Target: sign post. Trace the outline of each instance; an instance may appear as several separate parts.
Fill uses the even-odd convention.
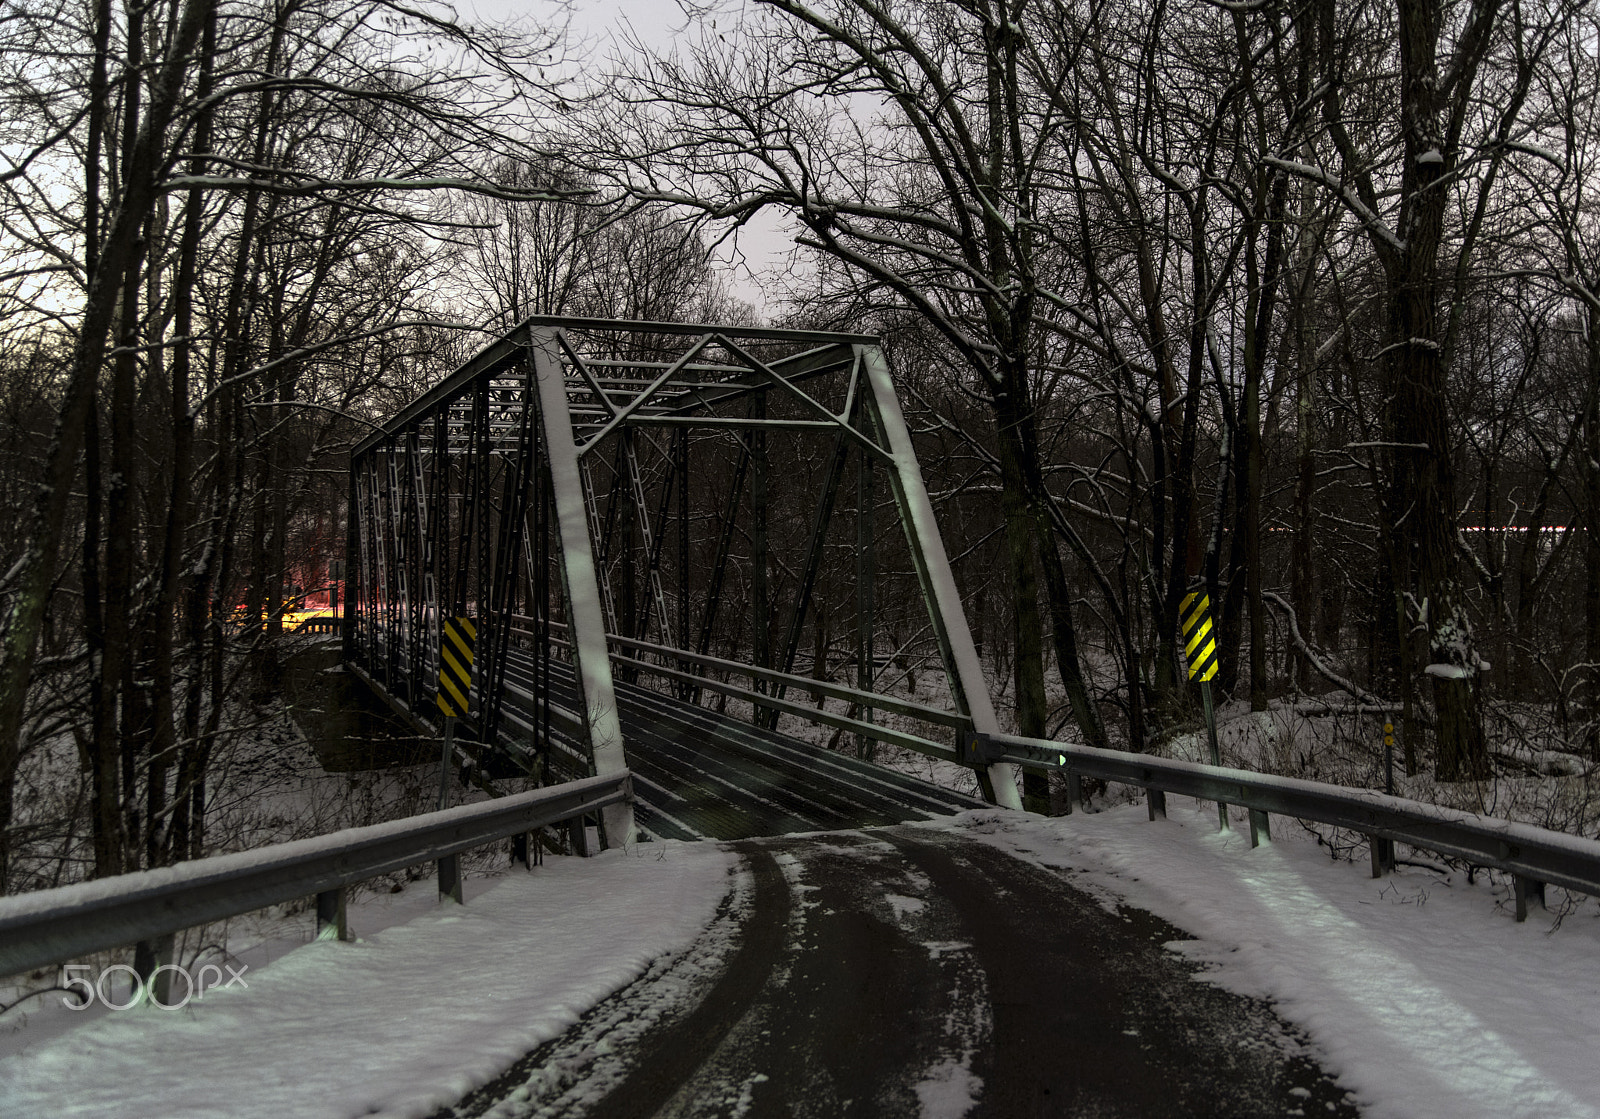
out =
[[[1204,591],[1187,594],[1180,606],[1180,629],[1188,667],[1188,679],[1199,682],[1208,736],[1211,765],[1221,765],[1216,729],[1214,702],[1210,682],[1217,672],[1218,657],[1209,610],[1209,599]],[[1224,831],[1229,828],[1226,805],[1218,801],[1219,824]]]
[[[476,631],[471,619],[464,616],[446,618],[441,628],[439,683],[436,701],[444,717],[438,807],[441,811],[448,807],[448,783],[457,719],[468,714]],[[438,860],[439,894],[461,903],[463,899],[457,855]]]
[[[1372,877],[1377,878],[1395,867],[1394,842],[1389,839],[1373,836],[1370,842],[1370,849],[1372,868]],[[1385,793],[1394,795],[1393,766],[1394,727],[1392,721],[1385,721],[1384,728]]]
[[[1394,795],[1393,768],[1393,758],[1394,730],[1393,723],[1386,721],[1384,725],[1385,792],[1389,795]]]

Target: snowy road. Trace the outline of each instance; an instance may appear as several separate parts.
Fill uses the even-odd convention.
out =
[[[349,911],[355,942],[314,942],[310,913],[267,919],[277,939],[229,938],[233,965],[248,968],[248,989],[213,990],[179,1011],[68,1011],[53,990],[0,1017],[0,1118],[48,1119],[420,1119],[437,1113],[530,1116],[857,1114],[1025,1116],[1038,1113],[1231,1115],[1362,1114],[1364,1119],[1600,1119],[1600,906],[1552,893],[1552,911],[1514,922],[1507,883],[1412,865],[1374,881],[1363,866],[1333,861],[1305,829],[1277,826],[1273,843],[1252,849],[1241,821],[1218,833],[1214,806],[1178,799],[1157,823],[1137,803],[1053,820],[990,808],[892,829],[736,843],[660,842],[467,879],[467,905],[438,906],[431,881],[361,898]],[[1354,1104],[1296,1060],[1306,1035]]]
[[[568,1033],[530,1053],[505,1074],[438,1117],[599,1116],[997,1116],[1229,1116],[1356,1115],[1346,1091],[1317,1068],[1302,1037],[1261,1001],[1192,980],[1196,966],[1162,946],[1187,935],[1142,911],[1106,905],[1047,869],[951,832],[903,828],[740,842],[743,864],[736,888],[696,947],[602,1002]]]

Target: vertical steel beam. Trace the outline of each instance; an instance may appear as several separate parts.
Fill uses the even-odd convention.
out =
[[[437,623],[437,591],[433,568],[434,537],[430,530],[430,510],[423,459],[422,441],[419,427],[413,427],[407,434],[407,450],[417,529],[417,575],[413,646],[420,676],[417,695],[426,694],[425,679],[427,669],[435,663],[437,646],[431,637],[431,630]]]
[[[426,637],[428,664],[437,665],[440,654],[442,618],[447,607],[450,540],[449,523],[451,500],[450,490],[449,407],[443,407],[433,416],[430,448],[432,457],[425,477],[431,479],[431,487],[427,504],[429,548],[428,597],[429,612]]]
[[[370,460],[374,449],[362,463],[357,488],[359,505],[360,557],[362,567],[361,604],[357,622],[364,666],[371,675],[378,676],[380,665],[378,658],[378,604],[383,584],[379,567],[378,549],[382,546],[376,534],[376,496],[374,490],[376,475]]]
[[[857,642],[857,690],[872,693],[875,673],[874,654],[874,624],[875,532],[873,482],[874,460],[872,455],[863,450],[859,456],[857,480],[856,601]],[[862,734],[856,734],[857,756],[865,760],[871,760],[876,742]],[[874,714],[871,708],[864,708],[859,715],[863,722],[872,722]]]
[[[849,445],[842,431],[836,438],[827,476],[813,520],[809,548],[784,644],[781,671],[792,674],[806,617],[825,552],[824,544],[847,460]],[[772,711],[766,725],[775,730],[777,723],[777,711]],[[778,684],[775,694],[782,699],[786,693],[786,685]]]
[[[428,525],[424,493],[425,485],[422,473],[420,439],[418,429],[414,426],[406,432],[403,445],[404,458],[403,475],[407,503],[406,518],[411,525],[413,538],[407,541],[410,595],[407,620],[407,647],[414,708],[420,708],[427,693],[432,662],[431,647],[427,639],[430,598]]]
[[[551,688],[552,624],[554,613],[550,586],[551,540],[552,503],[547,465],[548,453],[542,454],[542,434],[536,423],[534,432],[535,450],[534,494],[537,545],[536,554],[538,575],[535,588],[539,610],[536,628],[536,652],[538,671],[536,686],[537,730],[537,755],[542,761],[540,772],[541,783],[548,783],[550,779]]]
[[[605,561],[609,558],[604,550],[595,569],[600,588],[603,613],[609,632],[618,632],[614,593],[610,583]],[[598,501],[588,460],[584,458],[581,462],[580,479],[585,509],[596,539],[600,539],[601,529],[598,507]],[[617,506],[615,494],[609,509],[614,510]],[[611,532],[608,526],[605,530],[607,540]],[[631,564],[631,556],[624,559]]]
[[[685,647],[689,641],[690,609],[689,550],[690,546],[688,498],[689,490],[689,431],[685,428],[678,431],[674,452],[674,471],[677,479],[678,577],[678,618],[677,631]],[[675,695],[686,700],[690,694],[690,687],[685,681],[675,684]],[[690,671],[689,662],[680,660],[677,664],[678,671]]]
[[[486,371],[477,379],[477,440],[475,456],[477,462],[476,483],[474,489],[475,519],[474,545],[476,556],[473,592],[477,608],[480,644],[487,645],[485,629],[496,621],[489,617],[491,580],[490,570],[492,521],[491,515],[491,497],[494,464],[491,439],[493,395],[492,376]],[[477,735],[482,740],[485,692],[481,684],[484,666],[475,658],[473,667],[474,687],[469,699],[476,703]]]
[[[340,599],[341,613],[340,617],[342,658],[345,662],[362,662],[362,657],[358,654],[356,622],[359,600],[357,596],[364,581],[358,569],[357,557],[361,554],[360,536],[358,464],[353,462],[349,470],[346,511],[345,541],[344,585]]]
[[[865,372],[879,435],[895,463],[889,479],[913,559],[957,707],[971,718],[977,733],[999,733],[999,726],[910,437],[883,353],[877,346],[857,346]],[[986,777],[996,804],[1021,811],[1013,766],[997,762],[987,768]]]
[[[758,427],[749,432],[754,467],[751,482],[752,517],[751,524],[752,556],[751,592],[752,598],[752,653],[756,667],[771,668],[768,574],[768,461],[765,429]],[[752,403],[752,417],[759,420],[766,419],[767,403],[765,389],[755,392]],[[754,712],[754,723],[764,725],[768,709],[758,706]],[[757,681],[756,690],[766,692],[765,682]]]
[[[531,366],[524,363],[520,389],[507,390],[504,418],[515,418],[516,439],[508,454],[502,443],[501,504],[494,551],[494,561],[483,618],[487,621],[488,630],[479,637],[487,657],[479,669],[480,707],[480,741],[493,745],[497,740],[504,690],[503,686],[510,636],[509,617],[514,611],[529,488],[534,469],[533,424],[534,405]]]
[[[646,605],[644,618],[633,637],[645,639],[652,602],[659,619],[660,636],[658,644],[669,646],[673,643],[668,605],[660,572],[661,549],[665,541],[664,531],[658,538],[649,518],[647,495],[631,431],[625,430],[621,433],[624,463],[641,540],[647,557],[646,574],[650,600]],[[665,483],[660,520],[664,522],[672,481],[670,475]]]
[[[530,332],[529,347],[538,389],[541,430],[546,446],[573,656],[583,695],[585,723],[595,775],[608,775],[626,770],[627,764],[608,653],[605,623],[565,380],[553,332]],[[619,847],[634,840],[632,804],[622,803],[603,809],[606,844]]]
[[[696,651],[703,656],[709,652],[733,538],[738,519],[739,503],[751,459],[750,442],[741,439],[739,458],[725,507],[726,515],[722,517],[716,556],[712,573],[712,582],[708,592],[700,636]],[[698,703],[698,688],[692,701]]]
[[[377,458],[388,453],[388,443],[383,443],[376,447],[369,465],[369,490],[372,502],[371,519],[377,580],[375,623],[375,645],[381,644],[382,681],[392,694],[397,694],[391,669],[395,650],[392,629],[392,613],[395,597],[389,560],[392,537],[385,529],[382,477]]]

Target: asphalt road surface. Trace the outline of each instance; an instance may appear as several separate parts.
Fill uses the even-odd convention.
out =
[[[1309,1043],[1265,1004],[1195,979],[1196,966],[1163,946],[1187,935],[1141,911],[1111,907],[1049,871],[950,832],[897,828],[738,842],[742,867],[709,930],[686,952],[657,961],[645,976],[594,1008],[570,1032],[529,1054],[499,1078],[436,1117],[784,1117],[1198,1117],[1358,1116],[1347,1092],[1319,1068]]]

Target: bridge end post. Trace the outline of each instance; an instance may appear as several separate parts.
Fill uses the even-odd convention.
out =
[[[960,710],[972,719],[973,730],[979,734],[997,734],[1000,729],[988,688],[901,407],[882,350],[876,345],[862,345],[857,348],[871,393],[871,414],[894,461],[889,480],[953,694]],[[980,772],[980,787],[999,806],[1020,811],[1023,807],[1017,786],[1015,765],[997,760]]]
[[[559,567],[567,609],[573,659],[582,694],[584,722],[594,775],[612,775],[628,769],[612,674],[597,566],[589,530],[578,447],[574,435],[572,415],[556,342],[549,332],[534,332],[527,341],[539,403],[539,418],[546,448],[559,551]],[[601,823],[605,845],[623,847],[634,839],[635,831],[631,801],[604,807]]]

